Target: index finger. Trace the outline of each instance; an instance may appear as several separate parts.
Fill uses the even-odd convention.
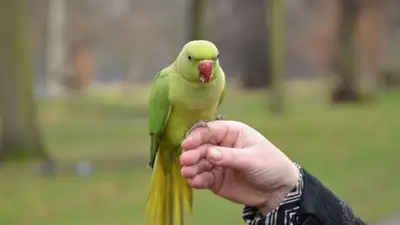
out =
[[[201,127],[194,129],[182,143],[182,149],[185,150],[195,149],[201,145],[208,144],[212,144],[217,145],[221,142],[222,142],[228,131],[227,126],[224,125],[224,121],[213,121],[208,123],[207,122],[207,127]]]

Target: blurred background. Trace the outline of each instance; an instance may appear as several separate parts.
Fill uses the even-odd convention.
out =
[[[200,0],[5,0],[0,7],[0,200],[0,225],[76,225],[145,224],[144,207],[151,170],[147,166],[149,159],[149,137],[147,133],[147,102],[152,80],[157,72],[172,62],[186,42],[193,39],[205,39],[213,41],[220,50],[220,60],[228,81],[226,99],[219,112],[230,119],[244,122],[258,129],[290,157],[316,176],[327,186],[352,206],[356,213],[370,223],[376,223],[400,212],[400,181],[399,172],[400,146],[400,0],[255,0],[251,1],[229,0],[208,1]],[[206,191],[196,191],[194,214],[187,219],[189,225],[212,224],[243,224],[241,217],[241,206],[223,200]]]

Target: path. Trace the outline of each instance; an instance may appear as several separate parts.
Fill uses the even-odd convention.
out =
[[[400,225],[400,213],[397,214],[387,219],[385,219],[375,224],[376,225]]]

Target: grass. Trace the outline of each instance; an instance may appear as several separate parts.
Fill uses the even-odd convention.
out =
[[[78,100],[52,100],[40,101],[40,119],[47,146],[60,162],[65,172],[55,177],[38,176],[36,164],[10,164],[0,168],[0,224],[15,225],[68,225],[145,224],[144,205],[146,199],[149,174],[147,167],[148,157],[148,138],[146,132],[146,97],[149,89],[145,85],[139,86],[134,94],[113,91],[105,92],[92,91],[86,98]],[[400,123],[398,116],[400,109],[400,93],[393,93],[382,95],[378,102],[368,105],[353,105],[331,106],[326,100],[326,86],[313,83],[297,82],[288,86],[288,107],[285,115],[279,116],[271,115],[267,110],[267,94],[261,91],[246,92],[233,88],[229,89],[226,101],[221,109],[222,113],[232,119],[245,122],[259,130],[294,160],[320,179],[323,183],[351,205],[358,215],[370,222],[389,215],[398,210],[400,178],[396,173],[399,169]],[[243,224],[240,217],[241,206],[221,199],[206,191],[196,191],[194,216],[188,217],[188,225],[213,224]],[[73,174],[72,163],[78,160],[92,160],[97,168],[91,177],[78,177]]]

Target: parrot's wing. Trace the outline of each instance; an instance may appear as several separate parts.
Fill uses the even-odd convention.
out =
[[[223,78],[223,90],[219,99],[218,104],[218,108],[221,105],[225,98],[225,96],[226,84],[224,70],[223,72],[222,68],[220,68],[221,77]]]
[[[162,70],[158,73],[154,79],[150,96],[149,105],[149,132],[151,139],[151,152],[149,165],[152,169],[154,164],[156,155],[158,150],[165,126],[166,126],[171,110],[171,103],[169,99],[168,86],[168,72]]]

